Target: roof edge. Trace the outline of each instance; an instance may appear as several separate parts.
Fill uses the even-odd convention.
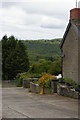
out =
[[[66,37],[71,26],[71,21],[69,21],[69,22],[66,29],[61,42],[60,45],[60,49],[61,49],[64,43]]]

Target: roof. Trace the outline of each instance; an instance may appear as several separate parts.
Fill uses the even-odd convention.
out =
[[[67,26],[66,30],[63,36],[63,38],[60,45],[60,47],[61,49],[63,45],[68,32],[71,26],[71,23],[70,20]]]
[[[78,36],[80,36],[79,32],[80,34],[80,23],[75,22],[78,24],[74,24],[70,21],[69,22],[66,29],[65,34],[64,32],[63,38],[60,45],[60,47],[61,49],[65,41],[67,35],[72,24],[73,24],[75,31],[77,35],[78,33]]]

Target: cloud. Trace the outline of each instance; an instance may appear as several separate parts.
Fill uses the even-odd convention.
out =
[[[3,25],[10,27],[8,26],[14,27],[12,26],[17,27],[23,26],[21,27],[23,27],[27,25],[28,25],[28,26],[33,24],[37,24],[41,17],[37,15],[32,15],[27,13],[22,9],[18,7],[17,8],[15,7],[11,7],[7,9],[5,8],[4,10],[3,7],[0,11],[2,12],[2,20],[0,20],[0,23],[4,24],[2,25],[5,26]]]
[[[47,16],[43,17],[41,25],[41,27],[45,28],[54,29],[60,29],[65,27],[65,21],[64,21],[61,19],[54,18],[50,17],[45,17]]]
[[[78,7],[80,8],[80,0],[78,3]]]
[[[71,7],[72,6],[74,6],[74,1],[72,0],[68,1],[64,0],[55,0],[57,1],[53,0],[26,0],[26,2],[17,2],[19,0],[16,0],[16,2],[7,2],[3,2],[3,6],[6,7],[14,6],[19,7],[25,10],[27,13],[32,14],[42,14],[48,16],[46,15],[50,16],[50,15],[55,17],[55,16],[59,18],[59,17],[63,18],[61,17],[66,18],[67,17],[67,13]]]
[[[1,37],[5,34],[12,35],[12,34],[19,38],[27,39],[31,39],[48,38],[60,37],[62,36],[67,23],[69,19],[69,11],[74,4],[73,0],[68,1],[64,0],[30,0],[11,0],[3,0],[2,5],[2,7],[0,7],[0,25],[1,31],[0,29]]]
[[[20,24],[26,22],[24,21],[26,17],[26,14],[22,9],[14,7],[11,7],[7,9],[3,9],[2,7],[2,15],[3,23],[6,24],[13,24],[11,25],[15,24],[13,25],[17,24]]]

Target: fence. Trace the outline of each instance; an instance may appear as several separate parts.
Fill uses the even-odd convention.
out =
[[[3,80],[2,83],[2,87],[17,87],[17,80]]]

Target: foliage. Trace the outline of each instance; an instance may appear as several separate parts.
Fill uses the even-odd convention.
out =
[[[64,82],[72,86],[76,89],[78,89],[78,84],[70,78],[64,78]]]
[[[49,70],[49,72],[50,74],[57,75],[61,73],[61,59],[60,58],[56,60],[57,61],[52,62],[52,64]]]
[[[71,85],[73,84],[73,80],[70,78],[64,78],[64,82]]]
[[[34,80],[33,82],[34,84],[38,84],[38,81]]]
[[[18,84],[17,85],[18,87],[22,87],[23,80],[26,78],[27,78],[27,72],[23,72],[25,73],[18,73],[15,79],[16,79]]]
[[[55,76],[45,73],[38,81],[38,83],[41,87],[42,88],[41,93],[42,95],[44,92],[44,88],[47,87],[47,84],[46,84],[48,80],[51,80],[57,78]]]
[[[61,73],[61,62],[60,58],[55,61],[54,62],[45,60],[46,59],[41,59],[37,62],[36,62],[30,66],[29,73],[33,74],[31,75],[35,74],[39,75],[43,73],[44,72],[51,74],[55,75],[53,74],[57,75]]]
[[[17,87],[22,87],[23,81],[24,80],[19,78],[17,83]]]
[[[58,81],[59,83],[63,83],[64,82],[63,78],[59,78]]]
[[[73,87],[77,90],[79,90],[79,85],[78,84],[74,82],[73,85]]]
[[[51,80],[49,80],[51,79],[47,80],[46,85],[47,88],[50,89],[51,89]]]
[[[38,82],[41,87],[46,87],[46,83],[48,79],[49,80],[53,79],[53,77],[56,77],[49,74],[45,73],[39,80]]]
[[[21,75],[22,74],[17,74],[16,78],[15,78],[17,81],[17,87],[22,87],[23,79]]]
[[[10,36],[9,38],[5,35],[2,39],[2,79],[5,80],[11,80],[15,78],[18,73],[24,72],[28,71],[29,67],[29,63],[28,56],[26,49],[24,45],[21,41],[16,39],[14,36]]]
[[[71,79],[73,78],[61,78],[60,77],[59,82],[63,82],[69,85],[73,86],[73,88],[78,89],[79,89],[79,86],[77,82],[76,84],[76,82]]]
[[[28,76],[35,77],[41,77],[41,74],[44,72],[55,75],[57,75],[61,73],[61,62],[60,53],[60,49],[59,45],[61,41],[61,39],[54,39],[52,40],[29,40],[23,41],[24,45],[27,46],[28,53],[30,62],[30,68],[28,72]]]
[[[27,46],[28,53],[30,61],[31,64],[36,61],[40,61],[38,60],[43,59],[49,60],[53,62],[56,58],[60,56],[61,52],[59,45],[61,41],[61,39],[46,40],[42,40],[44,39],[40,40],[25,40],[27,41],[24,40],[23,42],[25,46]]]
[[[23,41],[17,40],[14,36],[10,36],[9,38],[5,35],[2,39],[2,70],[3,76],[2,74],[3,80],[11,79],[10,80],[15,78],[18,73],[22,73],[26,72],[26,76],[27,78],[32,77],[41,77],[43,72],[49,73],[50,74],[57,75],[61,73],[61,65],[60,50],[59,46],[61,39],[45,40],[35,40],[37,41],[31,40]],[[30,69],[29,66],[29,62],[30,64]],[[28,50],[28,54],[27,52]],[[29,55],[29,59],[28,57]]]
[[[30,73],[38,73],[39,74],[44,72],[48,72],[49,68],[50,68],[51,62],[47,61],[43,59],[41,59],[41,60],[33,64],[30,68]]]

